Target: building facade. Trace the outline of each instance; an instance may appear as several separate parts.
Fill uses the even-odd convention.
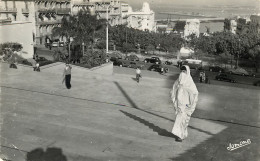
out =
[[[34,1],[26,0],[28,1],[16,0],[11,0],[13,1],[7,0],[4,0],[0,1],[0,19],[5,20],[3,19],[8,19],[13,22],[13,21],[24,22],[31,22],[32,26],[32,33],[26,36],[32,36],[33,38],[34,43],[35,43],[36,33],[35,13]]]
[[[24,58],[32,58],[34,53],[33,48],[34,45],[33,40],[32,32],[34,27],[36,27],[31,23],[33,22],[23,21],[12,21],[14,22],[9,21],[11,22],[1,23],[0,24],[0,44],[9,42],[13,42],[21,44],[23,48],[22,49],[21,51],[16,54],[18,54]]]
[[[35,2],[35,8],[36,34],[36,43],[39,44],[45,44],[46,38],[49,38],[54,39],[52,36],[52,28],[60,26],[61,22],[61,18],[62,19],[64,15],[68,15],[71,14],[71,5],[70,0],[38,0],[36,1]]]
[[[197,19],[188,19],[187,21],[186,19],[186,24],[184,28],[184,36],[185,38],[193,34],[197,37],[199,37],[200,32],[199,28],[200,30],[200,21]]]

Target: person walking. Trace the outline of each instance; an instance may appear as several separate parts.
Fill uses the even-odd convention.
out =
[[[63,74],[63,79],[62,84],[65,80],[65,84],[68,90],[69,89],[71,88],[71,82],[70,84],[71,78],[71,71],[72,67],[68,64],[70,63],[66,63],[65,66],[65,68]]]
[[[15,55],[14,54],[10,54],[12,55],[9,57],[10,66],[8,67],[12,68],[17,69],[17,64],[16,66],[17,60],[17,59]]]
[[[173,88],[171,92],[171,97],[175,111],[176,117],[172,132],[176,137],[177,135],[176,141],[180,142],[185,139],[188,135],[188,133],[187,129],[190,118],[195,109],[198,99],[198,94],[199,94],[196,86],[190,74],[190,70],[189,66],[185,65],[181,67],[182,72],[180,73],[179,77],[175,82],[173,85]]]
[[[141,76],[141,71],[139,67],[137,67],[136,72],[136,79],[139,84],[139,80]]]

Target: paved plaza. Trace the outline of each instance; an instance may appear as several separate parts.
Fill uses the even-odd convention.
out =
[[[62,82],[63,63],[56,63],[42,68],[40,72],[33,72],[31,67],[19,65],[17,70],[9,68],[8,64],[2,63],[0,67],[1,105],[1,128],[0,132],[1,140],[0,158],[12,161],[39,161],[44,159],[50,161],[184,161],[260,161],[260,155],[260,92],[259,88],[253,89],[230,87],[218,85],[197,84],[200,94],[198,106],[190,121],[188,130],[189,134],[188,138],[182,142],[176,142],[174,137],[171,133],[175,118],[169,94],[173,83],[175,79],[143,77],[140,83],[134,81],[134,75],[115,73],[111,75],[101,74],[75,66],[72,69],[72,87],[69,91]],[[242,141],[251,140],[249,144],[231,151],[227,149],[232,144],[238,144]]]

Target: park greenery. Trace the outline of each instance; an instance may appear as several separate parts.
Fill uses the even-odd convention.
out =
[[[109,26],[109,50],[116,50],[125,53],[133,52],[150,53],[154,54],[156,51],[160,51],[170,55],[177,54],[181,47],[189,47],[195,51],[194,58],[199,59],[203,59],[203,57],[210,57],[223,63],[231,63],[237,68],[240,60],[247,60],[254,65],[255,70],[259,69],[260,61],[260,35],[251,32],[240,34],[234,34],[228,31],[216,32],[211,34],[196,36],[192,35],[187,39],[182,38],[180,34],[172,33],[167,33],[162,31],[157,33],[148,31],[149,30],[143,31],[126,27],[126,25]],[[81,11],[76,15],[70,15],[63,18],[62,21],[61,26],[53,29],[53,36],[64,36],[69,40],[71,36],[73,40],[70,47],[72,60],[80,60],[81,64],[84,63],[91,67],[99,65],[105,62],[106,56],[105,50],[106,48],[106,21],[102,19],[98,19],[96,15],[92,15],[89,11]],[[62,57],[57,55],[62,55],[65,61],[68,56],[68,47],[63,51],[57,51],[56,58]],[[175,29],[183,28],[183,23],[176,23]]]

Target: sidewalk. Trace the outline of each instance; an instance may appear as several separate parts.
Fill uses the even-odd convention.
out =
[[[226,87],[198,85],[200,93],[200,102],[190,122],[188,139],[181,143],[175,142],[170,135],[171,129],[174,123],[174,111],[171,107],[171,102],[169,98],[169,93],[174,80],[144,77],[138,85],[131,75],[103,75],[79,68],[72,68],[72,88],[68,91],[61,82],[64,64],[58,64],[44,69],[40,72],[32,72],[31,68],[19,66],[17,70],[10,69],[7,64],[1,63],[1,103],[3,103],[1,115],[4,119],[1,135],[5,140],[1,139],[3,153],[13,160],[24,158],[18,150],[3,147],[11,147],[11,143],[20,149],[24,155],[38,147],[46,148],[51,147],[57,147],[61,148],[68,161],[85,160],[166,160],[186,161],[193,160],[199,161],[203,160],[230,161],[259,160],[260,156],[259,151],[260,135],[259,124],[259,91],[243,89],[245,95],[240,93],[242,89],[229,88],[235,92],[233,100],[224,100],[231,94],[227,92],[219,95],[219,91]],[[247,139],[251,139],[251,144],[233,151],[226,150],[230,143],[237,144]],[[247,104],[247,100],[240,99],[249,94],[251,98],[251,104]],[[243,108],[246,103],[249,110]],[[214,90],[215,94],[210,94]]]

